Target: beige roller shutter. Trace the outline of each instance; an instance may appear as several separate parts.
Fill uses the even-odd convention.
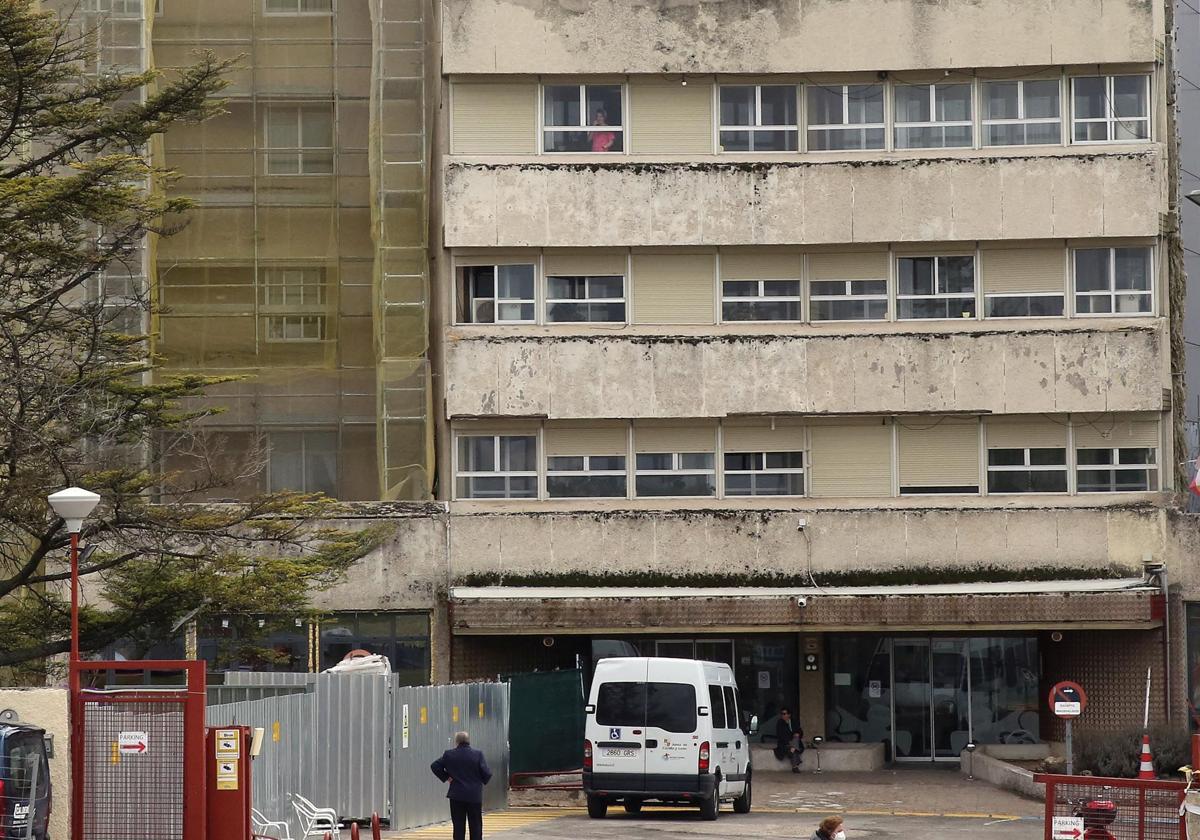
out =
[[[722,279],[741,279],[758,280],[779,279],[783,280],[800,279],[801,254],[797,253],[777,252],[766,252],[722,251],[720,255],[720,274]]]
[[[644,324],[714,324],[714,256],[710,254],[669,254],[655,253],[634,255],[632,263],[632,278],[633,322]]]
[[[625,275],[628,267],[626,254],[622,252],[603,251],[593,252],[576,252],[548,253],[544,255],[544,272],[546,276],[582,276]]]
[[[892,495],[891,464],[891,428],[885,424],[865,426],[819,426],[812,429],[810,464],[811,490],[813,496],[838,497],[875,497]]]
[[[886,279],[888,275],[888,254],[885,250],[880,252],[834,253],[814,253],[809,255],[810,277],[815,280],[857,280]]]
[[[559,426],[548,425],[545,430],[545,449],[548,456],[624,455],[628,452],[627,428],[623,425],[605,426]]]
[[[898,443],[899,481],[902,488],[979,486],[979,421],[944,417],[940,422],[935,418],[904,418],[899,420]]]
[[[692,83],[685,87],[677,83],[634,82],[630,88],[630,106],[629,150],[638,154],[713,154],[714,135],[712,108],[712,88],[710,84]]]
[[[637,453],[693,452],[715,452],[716,444],[716,428],[710,425],[702,426],[693,425],[681,426],[655,426],[634,427],[634,448]]]
[[[1072,417],[1075,444],[1076,448],[1158,448],[1161,442],[1160,424],[1157,416],[1144,414],[1134,415],[1076,415]]]
[[[984,292],[989,294],[1002,293],[1063,292],[1065,287],[1066,248],[1031,248],[1025,249],[988,250],[982,252],[982,283]]]
[[[769,421],[765,420],[760,423],[725,423],[723,429],[723,452],[767,452],[804,451],[806,443],[806,434],[803,426],[793,424],[789,425],[777,421],[773,430]]]
[[[537,87],[530,83],[487,83],[453,82],[451,87],[452,109],[451,153],[466,155],[509,154],[536,154],[537,129],[536,122]]]
[[[985,435],[987,448],[1053,448],[1066,446],[1068,434],[1066,416],[1052,420],[1046,417],[1028,416],[1020,417],[990,417],[985,419]]]

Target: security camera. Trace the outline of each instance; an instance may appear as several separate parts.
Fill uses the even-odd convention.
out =
[[[802,517],[799,517],[796,525],[797,531],[804,531],[807,525],[806,518]]]
[[[796,597],[796,605],[801,608],[806,607],[808,602],[807,597],[803,596]]]

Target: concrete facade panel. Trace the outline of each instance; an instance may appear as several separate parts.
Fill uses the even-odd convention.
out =
[[[670,0],[443,0],[444,73],[784,73],[1153,61],[1157,25],[1151,2],[1136,0],[1097,4],[1083,0],[981,0],[969,4],[926,0],[872,0],[863,3],[840,0],[773,0],[765,3],[742,0]]]
[[[446,411],[449,417],[539,415],[557,419],[710,417],[758,413],[828,413],[974,411],[1010,414],[1077,411],[1159,411],[1163,409],[1162,343],[1153,328],[1104,331],[1099,328],[1060,333],[1015,331],[1002,333],[821,336],[567,337],[460,338],[447,343]]]
[[[994,157],[978,155],[906,160],[887,158],[847,162],[729,163],[477,164],[453,160],[444,167],[447,247],[748,245],[999,240],[1044,237],[1157,236],[1162,198],[1161,159],[1153,151],[1124,153],[1060,154]]]

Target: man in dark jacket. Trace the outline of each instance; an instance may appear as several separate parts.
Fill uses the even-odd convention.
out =
[[[785,707],[780,710],[776,728],[776,739],[777,743],[774,753],[779,760],[790,758],[793,773],[799,773],[804,749],[803,740],[803,731],[798,722],[793,722],[789,709]]]
[[[446,750],[442,756],[431,764],[431,770],[441,781],[450,783],[447,795],[450,805],[454,840],[465,840],[465,826],[469,823],[471,840],[482,840],[482,810],[483,788],[489,781],[492,775],[482,752],[471,747],[468,732],[461,731],[455,734],[455,748]]]

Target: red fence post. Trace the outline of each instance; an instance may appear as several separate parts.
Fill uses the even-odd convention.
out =
[[[1044,827],[1043,834],[1044,840],[1052,840],[1052,828],[1056,797],[1055,784],[1054,780],[1045,780],[1045,794]]]
[[[1191,765],[1196,772],[1200,772],[1200,734],[1193,734],[1191,744],[1192,749],[1191,754],[1192,754]]]
[[[357,822],[351,823],[351,828],[350,832],[351,840],[359,840],[360,836],[360,830],[359,826]]]
[[[381,840],[381,821],[377,812],[373,812],[371,821],[372,835],[373,840]]]

